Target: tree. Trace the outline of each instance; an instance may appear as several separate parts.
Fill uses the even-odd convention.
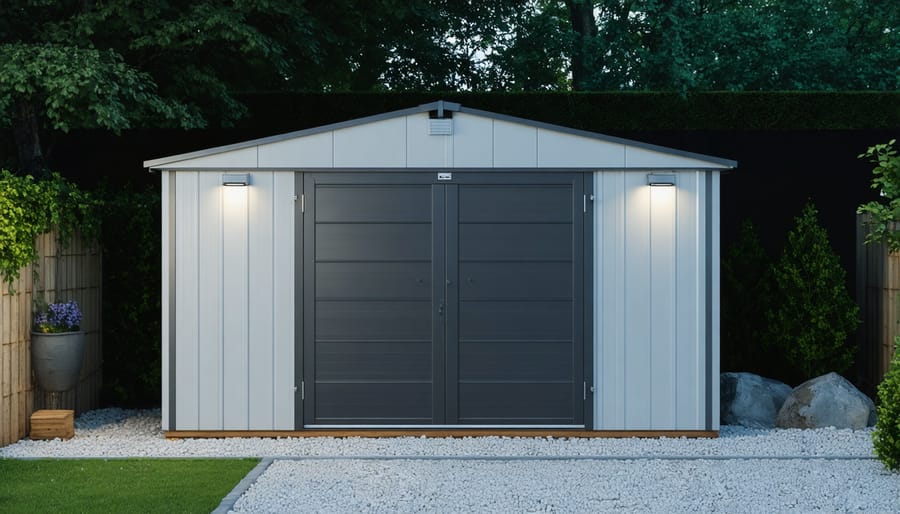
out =
[[[315,59],[315,45],[303,45],[310,28],[301,4],[285,0],[228,2],[216,0],[186,3],[159,0],[137,1],[62,1],[16,0],[0,3],[0,125],[12,126],[22,172],[45,174],[46,142],[43,136],[49,131],[77,128],[101,128],[117,131],[141,123],[155,126],[172,125],[187,128],[203,127],[211,120],[225,124],[244,114],[241,104],[235,100],[232,90],[248,83],[247,76],[272,83],[290,74],[290,65],[304,58]]]
[[[859,324],[859,309],[847,291],[846,274],[828,239],[827,231],[819,224],[815,206],[809,201],[795,221],[795,226],[788,234],[788,240],[780,259],[773,269],[774,283],[774,299],[767,312],[770,342],[783,352],[789,364],[797,371],[801,372],[804,380],[832,371],[842,373],[852,364],[856,348],[847,340]]]
[[[878,144],[869,148],[866,152],[857,157],[866,159],[874,165],[872,182],[871,187],[878,190],[887,203],[876,201],[869,202],[860,206],[857,212],[867,213],[871,216],[868,227],[869,231],[866,238],[866,243],[877,242],[886,242],[892,252],[900,251],[900,231],[897,223],[900,219],[900,157],[895,146],[897,140],[891,140],[885,144]]]
[[[757,229],[750,220],[745,220],[741,226],[738,240],[729,247],[722,260],[721,271],[721,316],[722,368],[727,371],[750,371],[758,373],[769,372],[771,362],[764,347],[766,339],[766,311],[772,302],[772,263],[761,243]]]

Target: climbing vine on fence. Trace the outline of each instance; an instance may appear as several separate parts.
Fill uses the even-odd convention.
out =
[[[13,281],[18,279],[22,268],[37,261],[36,236],[56,228],[60,244],[64,246],[69,243],[74,233],[79,232],[89,240],[96,240],[99,233],[99,212],[100,200],[90,193],[83,190],[57,173],[52,174],[49,179],[37,180],[29,175],[17,175],[7,170],[0,170],[0,280],[9,284],[10,291]]]

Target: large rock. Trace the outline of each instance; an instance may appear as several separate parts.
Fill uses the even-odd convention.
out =
[[[848,380],[833,372],[804,382],[792,391],[779,411],[776,422],[779,428],[816,428],[829,427],[859,429],[875,424],[875,406],[872,400],[858,390]]]
[[[720,419],[722,424],[739,425],[755,428],[773,428],[780,408],[791,390],[790,386],[781,382],[750,373],[738,372],[721,373],[720,380]]]

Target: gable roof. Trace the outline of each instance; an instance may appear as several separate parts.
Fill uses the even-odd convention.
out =
[[[608,169],[701,169],[724,170],[736,168],[736,161],[563,126],[465,107],[460,104],[441,100],[414,107],[257,139],[144,161],[143,166],[151,170],[250,168],[369,168],[363,164],[373,157],[367,151],[378,153],[381,140],[367,148],[359,139],[381,138],[384,130],[356,133],[360,128],[396,129],[399,125],[388,122],[404,118],[420,119],[423,125],[428,121],[422,115],[437,111],[439,117],[448,112],[461,115],[457,119],[478,119],[496,123],[502,132],[491,132],[495,139],[516,143],[517,138],[527,146],[531,144],[530,133],[515,129],[530,129],[543,136],[544,159],[535,158],[533,163],[523,160],[517,164],[510,154],[491,158],[489,164],[485,156],[480,167],[477,160],[449,163],[420,155],[394,162],[383,155],[380,165],[376,154],[374,167],[388,168],[397,167],[515,168],[530,167]],[[290,150],[295,156],[300,148],[317,154],[316,145],[331,144],[332,158],[329,165],[327,157],[293,160],[285,158],[284,144],[296,143]],[[333,136],[330,143],[320,136],[327,135],[353,136],[357,158],[347,155],[342,159],[338,154]],[[488,151],[474,139],[461,147],[474,144],[482,151]],[[260,160],[260,147],[269,153]],[[494,147],[492,156],[498,155]],[[490,141],[496,147],[497,141]]]

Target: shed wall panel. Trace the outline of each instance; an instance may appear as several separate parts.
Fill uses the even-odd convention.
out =
[[[489,168],[494,166],[493,153],[494,129],[492,120],[482,117],[469,115],[462,113],[455,113],[453,119],[453,165],[458,168],[477,167]]]
[[[651,336],[651,320],[650,233],[650,192],[641,173],[625,173],[625,195],[626,199],[624,228],[625,234],[625,294],[624,331],[625,343],[624,384],[626,401],[625,412],[625,429],[633,427],[652,428],[651,407]]]
[[[223,428],[227,430],[248,430],[248,377],[249,367],[248,320],[249,280],[248,257],[248,187],[222,187],[223,199],[223,364],[224,396]]]
[[[276,274],[273,293],[274,303],[273,315],[274,331],[274,346],[273,350],[274,366],[273,376],[274,430],[294,430],[295,379],[294,372],[295,352],[294,301],[294,269],[295,265],[294,244],[295,231],[294,222],[294,215],[295,204],[292,196],[295,186],[295,173],[275,173],[274,178],[274,210],[273,269]]]
[[[537,138],[537,166],[542,167],[624,167],[625,159],[625,145],[543,129],[538,129]]]
[[[407,125],[406,130],[407,166],[412,168],[421,167],[425,168],[434,167],[453,167],[453,136],[429,135],[429,116],[425,113],[405,117]]]
[[[708,407],[706,388],[716,386],[706,379],[708,365],[706,351],[707,300],[706,291],[706,172],[680,171],[676,187],[650,188],[643,172],[607,172],[595,173],[595,309],[596,401],[595,428],[606,430],[706,430],[708,414],[714,420],[719,412]]]
[[[199,430],[214,429],[222,426],[223,391],[222,386],[222,291],[222,190],[219,173],[205,172],[198,174],[198,206],[199,212],[197,258],[202,265],[198,269],[198,324],[200,329],[198,334],[199,356],[197,375],[199,386],[198,404],[199,414]]]
[[[172,307],[171,291],[169,285],[170,278],[175,271],[170,264],[170,258],[175,250],[174,246],[170,244],[170,238],[174,235],[170,229],[174,216],[170,215],[170,210],[176,203],[174,192],[169,185],[172,178],[172,172],[164,171],[161,175],[161,196],[162,200],[161,219],[161,272],[163,278],[161,282],[161,359],[162,367],[161,390],[161,426],[163,430],[167,430],[177,428],[170,425],[170,379],[174,376],[175,370],[169,368],[170,350],[170,345],[174,343],[170,337],[170,327],[174,321],[169,314]]]
[[[651,392],[651,429],[670,430],[675,426],[676,382],[676,346],[678,342],[676,335],[676,232],[676,187],[644,187],[649,189],[650,233],[650,316],[647,321],[650,327],[650,373],[649,380]]]
[[[679,344],[676,357],[677,392],[675,405],[676,419],[675,428],[688,430],[703,426],[704,392],[703,372],[705,355],[704,346],[704,316],[705,310],[703,288],[705,270],[703,245],[705,240],[702,230],[703,209],[700,200],[703,196],[703,172],[680,172],[677,190],[677,206],[678,210],[676,224],[677,258],[675,274],[677,295],[676,306],[676,337]]]
[[[329,131],[322,133],[316,134],[258,146],[259,168],[295,167],[312,168],[325,168],[332,167],[334,163],[333,132]]]
[[[334,131],[334,167],[406,167],[407,150],[406,145],[406,117],[400,117],[362,125],[340,129]]]
[[[535,168],[537,164],[537,128],[498,120],[493,121],[493,167],[498,168]]]
[[[625,279],[623,271],[625,267],[625,172],[608,172],[595,174],[595,212],[599,218],[595,223],[595,294],[598,298],[595,304],[595,326],[594,333],[600,342],[595,354],[596,363],[597,399],[600,405],[595,409],[596,417],[594,426],[598,428],[617,430],[625,429],[625,404],[624,374],[625,340],[624,334],[625,290]]]
[[[178,311],[175,330],[177,344],[175,360],[175,378],[177,385],[175,403],[175,421],[179,430],[193,430],[199,428],[198,342],[200,328],[198,322],[199,293],[198,289],[199,271],[198,248],[198,172],[183,172],[176,175],[176,217],[177,221],[176,238],[176,288],[175,295]]]
[[[718,378],[720,373],[720,219],[719,215],[721,199],[720,194],[720,172],[710,172],[710,190],[706,192],[710,198],[708,209],[704,219],[712,225],[709,231],[710,239],[707,243],[709,247],[710,270],[709,279],[712,283],[707,286],[710,292],[705,310],[710,319],[711,333],[706,336],[709,340],[709,350],[710,354],[705,361],[711,367],[706,375],[709,383],[704,384],[703,390],[710,394],[709,405],[708,423],[711,430],[720,430],[720,420],[718,415],[720,407],[720,382]]]
[[[274,284],[276,280],[273,251],[274,235],[274,214],[275,198],[274,177],[272,172],[256,172],[253,188],[248,188],[249,213],[248,242],[249,292],[248,359],[248,422],[250,430],[270,430],[274,428],[274,297]]]

